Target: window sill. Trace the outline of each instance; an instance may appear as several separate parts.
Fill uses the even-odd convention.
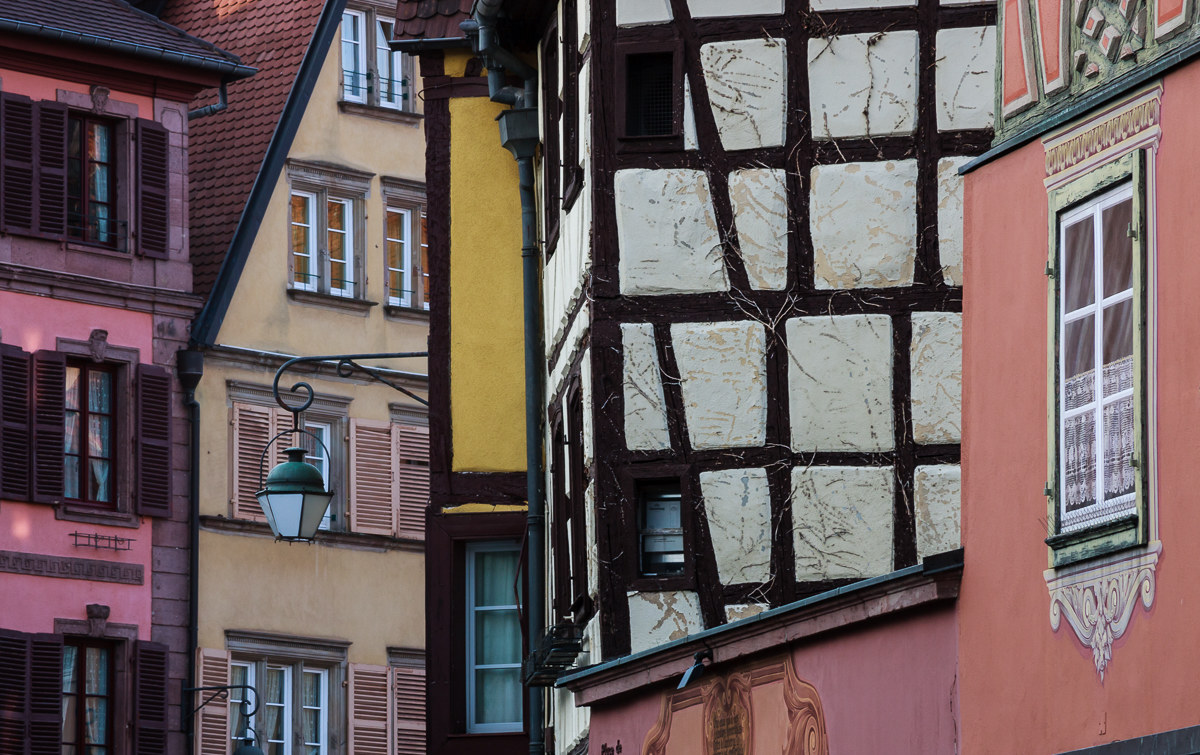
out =
[[[1045,542],[1051,549],[1051,563],[1055,568],[1094,558],[1141,544],[1139,521],[1135,514],[1102,525],[1074,532],[1059,534],[1046,538]]]
[[[56,512],[54,517],[58,520],[107,526],[123,527],[136,529],[140,527],[141,519],[138,515],[126,511],[108,510],[74,503],[60,502],[55,505]]]
[[[371,308],[377,306],[379,302],[373,302],[365,300],[297,289],[287,289],[288,298],[297,303],[306,304],[336,309],[366,317]]]
[[[385,315],[389,319],[401,322],[407,322],[427,325],[429,320],[430,313],[428,309],[415,308],[389,304],[384,306]]]
[[[111,257],[117,259],[128,260],[134,256],[128,251],[113,247],[100,244],[92,244],[84,241],[76,240],[67,240],[65,243],[65,249],[69,251],[80,252],[91,254],[98,254]]]
[[[387,536],[337,531],[319,531],[313,544],[320,546],[339,547],[377,551],[387,551],[396,550],[418,552],[425,552],[425,541],[411,538],[396,538]],[[270,528],[265,522],[232,519],[222,516],[200,515],[200,524],[206,530],[231,534],[273,537]]]
[[[421,113],[359,103],[350,102],[342,100],[338,102],[339,112],[362,116],[397,123],[416,125],[423,121],[424,117]]]

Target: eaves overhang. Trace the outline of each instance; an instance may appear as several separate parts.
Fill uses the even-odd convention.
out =
[[[693,662],[693,653],[703,649],[712,649],[714,658],[713,665],[718,668],[756,655],[894,614],[932,607],[956,600],[962,575],[964,551],[960,549],[928,557],[920,564],[814,595],[733,623],[700,632],[666,644],[569,673],[561,677],[554,686],[574,691],[576,705],[593,705],[678,678]]]

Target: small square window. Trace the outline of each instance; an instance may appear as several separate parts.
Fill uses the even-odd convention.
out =
[[[682,498],[679,482],[640,483],[638,490],[639,574],[643,577],[676,577],[684,574],[686,565],[682,519]]]
[[[617,118],[624,149],[655,149],[682,148],[683,116],[683,86],[682,51],[676,43],[654,45],[640,44],[618,44],[617,79],[624,92],[619,96]]]

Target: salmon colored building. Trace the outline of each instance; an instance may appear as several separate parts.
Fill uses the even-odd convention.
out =
[[[1200,276],[1194,250],[1197,89],[1200,85],[1194,7],[1186,3],[1075,3],[1011,0],[1001,3],[1001,70],[998,78],[997,139],[993,150],[966,168],[964,349],[963,540],[967,558],[959,602],[959,691],[962,752],[1004,752],[1191,753],[1200,750],[1200,718],[1193,689],[1200,656],[1194,638],[1200,611],[1195,588],[1200,562],[1194,431],[1200,418],[1195,292]]]

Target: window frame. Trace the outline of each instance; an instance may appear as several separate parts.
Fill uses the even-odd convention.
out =
[[[89,695],[85,690],[87,665],[80,660],[86,659],[86,648],[99,648],[107,653],[107,693],[102,696],[106,701],[105,744],[99,745],[76,742],[70,744],[76,748],[76,753],[95,748],[102,748],[108,753],[121,752],[115,739],[116,731],[115,722],[124,717],[118,715],[119,699],[122,693],[118,686],[117,664],[118,660],[117,643],[106,639],[73,635],[63,635],[63,661],[65,666],[67,647],[76,648],[76,681],[78,685],[75,693],[69,693],[76,697],[76,737],[87,728],[86,706],[78,703],[89,697],[102,697],[98,695]],[[63,725],[66,723],[66,698],[68,694],[64,689],[62,694]],[[63,736],[63,745],[67,744]]]
[[[1147,543],[1149,534],[1149,474],[1154,463],[1148,438],[1148,292],[1147,285],[1149,227],[1146,210],[1147,192],[1145,151],[1139,147],[1049,192],[1049,219],[1048,308],[1050,323],[1047,351],[1048,377],[1048,449],[1047,486],[1048,530],[1046,542],[1052,567],[1059,567]],[[1132,513],[1090,526],[1072,527],[1063,523],[1061,496],[1064,488],[1062,477],[1062,410],[1060,384],[1062,331],[1064,320],[1062,297],[1062,238],[1067,219],[1088,206],[1097,206],[1113,195],[1127,184],[1132,194],[1133,355],[1134,359],[1133,392],[1135,439],[1134,453],[1135,499]],[[1097,426],[1097,438],[1103,433],[1103,426]]]
[[[476,674],[480,665],[475,663],[475,591],[475,556],[482,553],[510,552],[515,554],[519,588],[524,592],[525,580],[522,558],[522,547],[518,541],[476,541],[467,543],[465,549],[464,577],[465,583],[464,597],[466,646],[465,665],[466,676],[465,683],[466,708],[465,713],[466,733],[474,734],[516,733],[524,730],[524,688],[520,683],[521,661],[511,664],[489,664],[488,668],[514,668],[518,673],[518,695],[522,700],[519,720],[493,723],[481,723],[476,720],[475,692],[476,688]],[[506,604],[484,607],[493,610],[513,611],[517,618],[519,631],[522,625],[522,595],[515,604]],[[526,655],[523,641],[518,653],[522,658]],[[524,638],[524,632],[520,630],[519,637]]]
[[[287,166],[289,196],[287,218],[288,260],[288,294],[300,293],[313,294],[336,306],[337,301],[365,302],[367,289],[364,262],[366,255],[366,203],[373,174],[345,167],[291,160]],[[309,228],[310,276],[317,275],[315,283],[297,283],[296,255],[292,243],[292,233],[295,226],[292,216],[292,201],[299,196],[311,199],[309,214]],[[328,207],[336,203],[345,207],[346,223],[344,244],[347,251],[345,261],[350,279],[347,285],[335,287],[332,278],[332,258],[329,240],[331,234],[339,232],[329,228]]]
[[[399,95],[385,98],[379,85],[381,79],[380,58],[384,48],[379,42],[388,38],[388,27],[394,29],[395,20],[379,7],[358,3],[355,7],[344,9],[341,22],[339,62],[341,73],[340,102],[368,108],[415,115],[416,107],[413,94],[414,68],[411,56],[405,53],[388,49],[390,55],[389,66],[400,74],[399,79],[391,78],[393,82],[399,82]],[[350,71],[345,64],[349,45],[357,45],[356,70]],[[347,80],[348,73],[363,77],[364,83],[358,87],[362,93],[352,92]],[[353,24],[359,41],[347,40],[347,20],[353,20]]]
[[[620,471],[621,492],[624,503],[623,513],[625,523],[624,550],[628,557],[624,559],[624,569],[629,589],[641,592],[668,590],[696,590],[695,559],[688,556],[695,551],[695,511],[699,492],[688,465],[668,463],[651,463]],[[657,576],[646,576],[641,573],[640,488],[664,483],[679,484],[681,499],[681,526],[683,530],[684,568],[681,574]]]
[[[383,224],[384,249],[383,262],[385,301],[388,310],[416,313],[426,313],[430,311],[429,269],[427,264],[428,242],[424,229],[426,214],[426,188],[424,183],[384,176],[380,179],[384,205]],[[400,296],[394,296],[391,287],[389,251],[388,214],[395,212],[406,212],[408,237],[403,253],[405,266],[401,272],[406,285],[413,286],[412,290],[401,289]],[[415,283],[418,279],[423,284],[418,288]]]
[[[67,113],[67,188],[66,235],[70,242],[123,251],[127,248],[129,235],[126,222],[121,216],[121,197],[122,189],[121,172],[124,168],[118,148],[124,129],[120,120],[111,116],[99,115],[92,112],[69,109]],[[89,197],[88,167],[94,162],[87,153],[88,131],[92,125],[106,126],[109,158],[106,163],[109,179],[109,201],[99,203],[108,207],[111,214],[106,221],[116,229],[109,229],[110,240],[106,241],[91,237],[89,230],[89,207],[92,203]],[[80,216],[81,225],[73,226],[70,205],[73,199],[72,191],[79,188]],[[80,123],[79,157],[71,157],[73,126]],[[79,161],[78,181],[71,180],[71,166],[74,161]]]
[[[69,376],[71,370],[78,370],[80,375],[77,385],[79,392],[79,407],[73,410],[69,407],[64,392],[64,422],[71,412],[76,412],[79,418],[77,429],[79,436],[78,454],[69,454],[64,447],[63,494],[64,502],[107,510],[117,510],[120,493],[119,483],[124,463],[120,450],[121,413],[125,411],[121,370],[117,364],[84,359],[77,357],[67,357],[65,365],[65,374]],[[110,448],[109,465],[108,500],[95,500],[85,494],[90,488],[89,462],[92,458],[89,452],[89,421],[94,414],[90,409],[89,376],[94,373],[103,374],[109,377],[110,412],[97,414],[109,417],[108,443]],[[77,495],[73,497],[67,495],[68,476],[66,458],[73,455],[79,460],[76,475]],[[67,434],[64,423],[64,440]]]
[[[623,152],[662,151],[681,150],[684,145],[684,53],[682,40],[672,39],[649,43],[641,41],[619,41],[615,43],[616,62],[615,66],[617,149]],[[627,128],[630,93],[628,87],[628,65],[630,56],[669,52],[672,56],[672,133],[659,135],[630,135]]]

